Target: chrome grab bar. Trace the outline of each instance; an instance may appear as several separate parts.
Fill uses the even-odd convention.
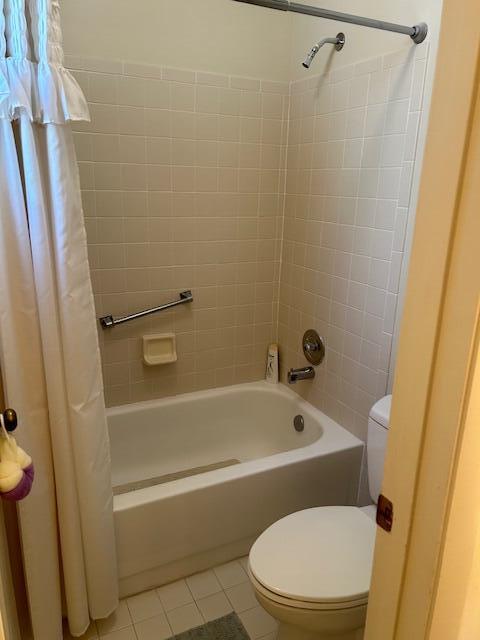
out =
[[[104,316],[99,319],[101,325],[103,329],[107,329],[119,324],[120,324],[152,314],[183,304],[193,302],[193,296],[192,291],[188,290],[179,294],[180,298],[178,300],[132,314],[123,317],[115,318],[111,315]]]

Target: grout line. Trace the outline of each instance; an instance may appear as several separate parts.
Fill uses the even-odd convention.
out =
[[[217,577],[215,570],[228,562],[223,564],[206,570],[206,572],[212,572],[215,576],[220,586],[220,590],[212,594],[196,598],[193,593],[188,584],[187,579],[194,576],[189,576],[174,582],[184,582],[193,601],[175,607],[167,612],[164,607],[158,594],[157,589],[149,589],[141,593],[135,595],[140,596],[153,591],[158,599],[161,609],[161,613],[164,615],[171,633],[171,638],[175,637],[169,621],[168,614],[177,611],[183,607],[194,604],[197,611],[203,620],[203,624],[207,624],[208,621],[203,614],[198,602],[206,598],[220,594],[223,594],[232,609],[230,613],[234,613],[238,616],[248,613],[261,608],[258,603],[252,607],[247,608],[239,613],[235,611],[234,606],[227,593],[227,590],[244,584],[251,585],[248,579],[229,587],[223,587]],[[102,636],[99,635],[96,625],[97,634],[100,640],[109,640],[109,636],[125,629],[132,628],[136,638],[139,637],[135,626],[147,620],[150,620],[156,617],[159,613],[134,623],[128,602],[129,598],[134,596],[124,598],[131,621],[131,624],[109,633]],[[241,567],[242,571],[245,571],[239,559],[236,559],[230,562],[235,562]],[[250,640],[261,640],[261,637],[254,636]],[[267,634],[268,637],[272,634]]]
[[[393,106],[396,113],[395,105],[401,105],[410,101],[410,109],[412,109],[412,97],[415,98],[415,112],[422,113],[422,102],[417,100],[419,89],[425,92],[425,77],[426,67],[423,59],[418,63],[419,69],[425,67],[422,84],[422,78],[418,77],[415,84],[414,79],[416,77],[413,72],[411,75],[403,74],[402,67],[406,68],[403,54],[379,57],[382,61],[375,66],[375,69],[370,65],[371,71],[357,76],[350,67],[344,67],[343,71],[334,71],[331,75],[318,74],[315,78],[310,77],[299,81],[292,81],[285,85],[285,91],[277,94],[272,105],[277,112],[270,114],[264,110],[258,113],[258,118],[251,115],[240,115],[244,111],[241,109],[239,114],[234,117],[242,125],[237,138],[235,133],[233,144],[238,145],[247,144],[242,134],[243,123],[260,122],[260,163],[255,162],[249,163],[256,165],[255,167],[241,166],[237,161],[237,178],[242,170],[251,168],[259,171],[269,171],[268,169],[263,169],[264,165],[263,157],[268,158],[267,146],[263,142],[265,130],[270,120],[277,122],[275,130],[281,127],[281,133],[286,137],[276,141],[284,144],[275,145],[280,158],[283,176],[279,176],[279,187],[276,195],[276,213],[274,220],[277,228],[273,240],[270,238],[270,244],[273,243],[276,251],[272,259],[267,260],[276,272],[276,277],[271,280],[272,287],[269,297],[273,303],[270,305],[271,317],[269,321],[260,324],[265,325],[265,328],[270,325],[272,337],[278,342],[280,341],[280,335],[284,336],[285,326],[297,341],[299,331],[294,327],[296,322],[326,323],[326,332],[332,331],[336,325],[332,322],[333,311],[341,313],[340,305],[349,313],[350,306],[354,310],[358,307],[349,304],[350,299],[356,298],[356,303],[363,305],[362,312],[366,313],[366,300],[363,301],[361,295],[365,297],[369,292],[362,294],[361,288],[370,286],[369,282],[355,280],[355,284],[352,281],[352,263],[349,268],[348,276],[344,278],[344,270],[341,273],[333,269],[321,269],[316,266],[309,266],[308,271],[304,260],[294,260],[295,253],[305,250],[308,245],[308,237],[306,241],[293,238],[291,241],[284,236],[289,229],[290,217],[292,217],[292,221],[300,226],[308,224],[311,220],[310,215],[306,217],[300,211],[298,204],[290,216],[290,203],[287,200],[288,177],[289,177],[289,148],[294,152],[293,160],[299,154],[308,149],[308,144],[317,144],[317,139],[315,135],[312,142],[309,136],[309,127],[301,126],[297,132],[298,124],[305,123],[310,126],[310,118],[314,123],[314,134],[317,126],[322,126],[326,119],[330,115],[335,121],[332,124],[335,128],[331,133],[336,135],[319,136],[318,144],[328,144],[330,138],[335,138],[335,144],[343,143],[343,162],[337,167],[334,155],[332,155],[332,162],[323,167],[315,167],[315,171],[350,169],[350,175],[345,172],[345,179],[347,180],[350,187],[354,184],[354,180],[357,180],[356,192],[352,198],[357,201],[360,192],[358,179],[363,180],[364,176],[368,180],[375,172],[378,172],[376,197],[370,200],[374,203],[379,198],[378,188],[381,183],[388,187],[388,179],[392,179],[392,189],[396,180],[396,169],[390,167],[382,171],[376,168],[360,167],[345,167],[346,142],[354,139],[350,137],[355,134],[361,143],[361,159],[365,154],[366,136],[365,136],[365,118],[370,117],[370,109],[373,109],[374,114],[382,113]],[[132,168],[135,171],[133,178],[141,178],[140,170],[143,165],[146,168],[143,170],[148,171],[150,166],[160,166],[147,163],[147,156],[145,155],[145,163],[118,163],[105,161],[105,163],[91,161],[92,154],[85,148],[85,157],[90,158],[84,162],[86,180],[93,179],[94,180],[93,186],[88,191],[93,191],[93,204],[97,207],[92,221],[88,220],[95,232],[95,225],[98,226],[98,233],[105,233],[101,236],[104,239],[109,231],[108,223],[99,221],[106,220],[109,216],[101,218],[96,215],[98,214],[99,191],[98,187],[99,180],[108,186],[109,171],[114,171],[113,165],[125,165]],[[305,282],[308,282],[308,289],[311,290],[314,278],[317,278],[316,272],[326,272],[333,282],[348,287],[348,291],[353,291],[353,298],[352,295],[348,299],[343,300],[337,295],[335,310],[330,309],[330,314],[326,321],[321,313],[321,318],[317,311],[307,307],[306,304],[311,301],[311,292],[305,289]],[[126,265],[118,268],[126,269],[130,284],[128,287],[124,284],[125,293],[107,293],[109,288],[121,289],[123,286],[117,268],[103,269],[98,265],[98,269],[93,270],[96,281],[98,278],[99,286],[97,290],[96,299],[101,307],[108,300],[118,296],[119,301],[122,296],[125,301],[131,295],[134,284],[132,283],[135,274],[134,269],[139,269],[143,267],[128,267]],[[259,358],[256,356],[258,348],[254,352],[253,349],[257,346],[255,340],[249,340],[247,345],[241,344],[236,349],[231,368],[235,371],[229,371],[229,374],[234,382],[240,381],[243,377],[247,378],[249,376],[259,377]],[[374,375],[377,373],[384,373],[385,365],[383,363],[381,369],[373,367],[371,375],[367,369],[364,369],[364,361],[359,357],[353,357],[350,363],[343,350],[341,350],[341,368],[338,370],[338,381],[345,380],[350,383],[353,381],[354,386],[356,385],[359,394],[366,395],[366,386],[359,387],[353,379],[354,376],[359,377],[355,371],[358,368],[361,374],[363,371],[369,375],[368,382],[370,388],[367,390],[370,395],[377,393],[382,381],[378,375],[377,388],[374,393]],[[128,382],[120,385],[106,385],[111,397],[120,396],[120,389],[125,389],[125,400],[130,392],[129,398],[144,396],[151,397],[153,395],[157,395],[159,391],[157,382],[153,380],[146,382],[135,372],[134,366],[129,367]],[[180,114],[195,114],[201,106],[199,100],[202,97],[203,91],[210,92],[216,97],[224,89],[214,85],[225,84],[223,75],[208,76],[199,71],[190,84],[193,86],[193,111],[179,112]],[[314,389],[315,393],[321,393],[326,397],[335,400],[335,403],[342,410],[342,415],[332,409],[334,403],[329,401],[329,410],[336,415],[330,415],[343,422],[343,407],[348,406],[350,412],[358,413],[356,409],[360,408],[354,401],[350,401],[347,406],[330,385],[329,392],[326,390],[326,376],[320,379]],[[253,189],[256,197],[256,208],[253,217],[257,230],[255,237],[255,256],[252,262],[258,264],[260,252],[264,246],[263,239],[259,238],[259,228],[260,228],[260,192],[254,185],[250,188]],[[256,299],[263,284],[254,279],[252,285],[254,302],[252,304],[254,316],[248,327],[258,327],[260,315],[269,310]],[[342,245],[335,242],[330,243],[331,247],[321,241],[320,246],[326,251],[332,251],[333,255],[337,257],[339,266],[343,268],[349,254],[360,255],[354,250],[350,250],[347,244],[344,244],[344,249],[349,249],[348,251],[342,250]],[[183,385],[199,388],[200,382],[198,373],[192,373],[193,379],[187,379],[184,376],[176,382],[177,375],[173,373],[169,378],[168,389],[170,395],[177,390],[176,384],[179,385],[178,390]],[[265,96],[268,110],[268,98],[267,91],[278,91],[283,85],[268,84],[259,81],[255,85],[255,92],[250,95]],[[318,98],[318,78],[327,83],[328,89],[325,92],[326,99],[330,95],[331,106],[327,109],[327,103],[322,98],[321,101],[315,103],[317,106],[309,104],[312,96],[316,100]],[[303,169],[301,173],[308,179],[310,188],[300,189],[306,193],[297,193],[298,189],[293,189],[292,198],[312,195],[313,167],[309,169],[308,176]],[[346,114],[353,113],[363,117],[363,135],[358,136],[358,131],[352,128],[357,126],[357,115],[353,119],[349,118],[348,131],[345,130],[348,123],[344,123],[341,127],[342,119],[345,120]],[[215,365],[212,361],[211,368],[208,369],[208,387],[217,385],[219,372],[223,369]],[[371,94],[373,78],[385,78],[385,91],[377,95]],[[172,77],[174,79],[168,83],[169,91],[173,94],[172,88],[180,85],[175,84],[175,80],[185,80],[189,77],[187,74],[177,74],[177,76],[173,75],[173,70],[164,74],[164,77]],[[220,151],[218,136],[214,136],[217,144],[214,166],[210,168],[217,171],[217,192],[219,187]],[[390,325],[383,327],[378,340],[374,340],[382,349],[382,364],[385,360],[384,353],[387,345],[382,343],[383,334],[388,330],[388,334],[391,334]],[[389,285],[376,287],[378,289],[384,289],[388,292],[388,311],[391,311],[393,296],[399,296],[398,291],[390,290]],[[97,131],[77,131],[80,136],[90,135],[90,145],[95,141],[95,136],[101,136],[100,127],[95,127]],[[315,298],[316,309],[319,309],[322,304],[329,300],[332,305],[332,295],[327,293],[320,297]],[[96,64],[97,71],[84,72],[85,87],[90,79],[101,73],[100,63]],[[107,102],[94,103],[93,109],[97,108],[103,119],[109,107]],[[229,111],[228,104],[226,104],[226,110],[218,106],[215,108],[217,114],[205,114],[216,118],[217,125],[220,118],[226,118],[226,113],[219,114],[218,111]],[[104,90],[103,95],[100,90],[103,88],[99,86],[97,96],[108,100],[114,100],[112,87],[106,87],[111,92],[108,94]],[[365,333],[365,325],[369,322],[370,316],[363,318],[363,334],[358,337],[364,343],[366,338],[372,339],[371,330],[366,337]],[[302,278],[302,283],[290,283],[289,267]],[[238,238],[238,226],[241,218],[237,215],[235,218],[237,225],[237,236],[232,241],[218,240],[219,251],[221,250],[222,243],[227,242],[235,243],[241,240]],[[286,351],[288,357],[300,356],[298,349],[292,349],[289,340]],[[192,248],[194,243],[199,246],[199,251],[205,253],[204,248],[209,241],[190,240]],[[119,381],[123,373],[118,366],[116,372],[114,368],[109,372],[115,381]],[[339,189],[328,190],[330,195],[325,195],[325,198],[339,199]],[[404,92],[401,77],[408,78],[410,88],[408,95]],[[286,300],[285,310],[288,315],[286,321],[283,317],[284,306],[281,304],[282,298],[281,297],[285,286]],[[168,101],[168,110],[154,109],[152,111],[164,111],[172,114],[178,111],[173,108],[172,100]],[[123,86],[117,83],[117,90],[118,90],[116,102],[119,102],[124,94],[121,90]],[[117,139],[122,135],[117,127],[105,127],[115,129],[111,139]],[[186,329],[185,333],[193,333],[196,337],[198,333],[197,323],[191,329]],[[156,139],[166,138],[170,142],[174,139],[170,130],[168,136],[151,136]],[[175,194],[172,183],[168,190],[163,192],[167,199],[168,195]],[[147,129],[143,129],[140,136],[145,141],[150,137],[146,134]],[[203,313],[218,307],[218,299],[217,299],[217,306],[202,307]],[[376,132],[379,133],[384,142],[380,146],[385,147],[385,130]],[[157,290],[150,286],[147,291],[141,293],[146,296]],[[273,116],[278,114],[278,105],[281,104],[282,106],[281,118],[275,118]],[[374,239],[380,244],[385,240],[377,233]],[[141,111],[132,104],[129,108],[133,114]],[[229,91],[232,85],[241,81],[230,79],[229,86],[226,90]],[[141,66],[131,68],[133,73],[141,73]],[[294,301],[300,299],[300,309],[294,309]],[[292,252],[292,261],[286,263],[285,256]],[[248,91],[246,89],[235,89],[239,96]],[[197,136],[181,142],[198,142]],[[117,178],[116,174],[112,176],[112,185],[116,186]],[[379,104],[369,104],[369,100],[379,99]],[[355,227],[354,224],[347,227],[349,235]],[[145,67],[144,72],[151,75],[154,71]],[[151,219],[151,212],[147,207],[146,218]],[[419,144],[419,131],[415,137],[415,144]],[[348,336],[350,341],[354,340],[353,335],[357,335],[357,331]],[[358,202],[356,204],[355,220],[358,218]],[[123,221],[128,218],[126,210],[123,211]],[[122,67],[123,72],[128,70],[127,62]],[[125,136],[125,141],[121,144],[127,146],[128,134]],[[114,73],[112,66],[103,69]],[[192,167],[197,163],[192,160],[192,163],[184,166]],[[173,220],[175,217],[172,211],[168,217]],[[130,100],[128,93],[126,94],[127,102],[133,102],[134,100]],[[352,158],[355,162],[357,148],[351,150],[356,152]],[[252,355],[249,355],[247,352],[250,346],[252,348]],[[324,220],[324,232],[329,224]],[[229,264],[239,264],[236,258]],[[137,160],[141,156],[127,156]],[[402,93],[393,91],[398,86]],[[340,219],[335,223],[340,230]],[[89,243],[94,247],[102,243]],[[335,154],[335,148],[332,145],[331,153]],[[167,241],[175,248],[173,240]],[[382,317],[389,319],[386,311]],[[231,216],[226,216],[221,219],[231,219]],[[378,309],[374,302],[371,308]],[[375,229],[375,224],[372,221],[371,228]],[[109,169],[101,168],[104,163]],[[117,104],[113,108],[118,110],[120,108]],[[178,106],[186,107],[191,105],[184,104]],[[302,297],[305,298],[305,305],[302,302]],[[242,263],[242,268],[249,263]],[[368,65],[363,64],[364,71]],[[389,163],[396,154],[390,157]],[[127,227],[125,226],[124,233],[127,233]],[[149,81],[145,77],[144,84]],[[195,345],[193,353],[197,353]],[[210,295],[206,288],[205,294]],[[119,82],[124,82],[119,76]],[[398,125],[392,131],[397,131]],[[162,159],[160,156],[152,159]],[[355,178],[355,172],[360,174]],[[217,296],[218,296],[218,285],[213,285],[217,287]],[[145,191],[149,191],[148,184]],[[391,230],[384,230],[385,234]],[[230,326],[237,326],[237,322]],[[362,82],[367,84],[364,88]],[[382,121],[384,127],[386,120]],[[182,165],[175,165],[175,167],[181,167]],[[237,288],[239,283],[234,283]],[[119,375],[115,380],[114,375]],[[134,180],[130,186],[134,186]],[[234,302],[232,306],[238,306]],[[241,358],[243,364],[239,364]],[[133,360],[129,357],[128,362]],[[213,86],[207,87],[210,83]],[[125,241],[128,239],[125,237],[123,239]],[[82,141],[83,146],[86,142]],[[204,82],[207,82],[207,85],[204,85]],[[253,87],[253,84],[250,84],[250,87]],[[208,109],[208,103],[205,108]],[[191,268],[194,268],[194,265],[191,265]],[[353,312],[352,317],[355,320]],[[378,323],[375,321],[374,326]],[[318,402],[321,404],[319,397]],[[414,62],[414,66],[418,64]],[[104,337],[101,338],[102,343]],[[92,209],[94,212],[95,206]],[[327,369],[328,369],[328,362],[327,362]]]

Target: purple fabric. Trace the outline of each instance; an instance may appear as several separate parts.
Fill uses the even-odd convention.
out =
[[[34,476],[34,470],[33,463],[26,467],[23,471],[23,475],[21,480],[15,488],[10,491],[4,493],[0,493],[0,495],[3,499],[13,501],[19,501],[23,499],[30,493],[33,482]]]

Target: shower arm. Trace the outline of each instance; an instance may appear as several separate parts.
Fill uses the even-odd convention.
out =
[[[339,38],[337,37],[326,37],[322,39],[311,49],[313,50],[317,53],[320,49],[322,47],[326,44],[331,44],[338,45],[339,43]]]
[[[428,32],[428,28],[427,24],[422,22],[411,27],[388,22],[316,7],[286,0],[235,0],[233,1],[246,3],[287,12],[287,11],[327,19],[334,20],[351,24],[408,35],[417,45],[425,40]]]

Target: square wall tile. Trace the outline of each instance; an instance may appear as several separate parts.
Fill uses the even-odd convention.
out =
[[[70,60],[91,104],[92,123],[74,125],[93,280],[98,306],[118,311],[151,305],[151,298],[169,300],[176,290],[193,287],[196,307],[176,313],[169,328],[179,334],[178,372],[161,385],[144,379],[140,350],[103,348],[106,395],[109,405],[214,386],[263,378],[265,346],[276,339],[292,365],[297,365],[299,335],[309,326],[316,325],[330,339],[330,377],[318,376],[312,387],[311,401],[356,433],[368,399],[376,396],[384,379],[373,367],[375,349],[362,348],[362,340],[376,345],[386,339],[379,362],[385,374],[396,307],[385,295],[398,293],[418,141],[427,53],[410,58],[401,52],[343,67],[325,76],[290,84],[206,72],[118,62]],[[204,607],[220,605],[222,589],[238,589],[238,601],[249,602],[245,559],[178,582],[128,602],[127,612],[139,624],[193,603],[194,597],[205,600]],[[158,319],[129,328],[129,338],[137,344],[144,332],[159,330]],[[210,342],[217,332],[234,345],[232,352]],[[362,366],[373,373],[353,383]],[[153,632],[144,624],[146,637]]]

